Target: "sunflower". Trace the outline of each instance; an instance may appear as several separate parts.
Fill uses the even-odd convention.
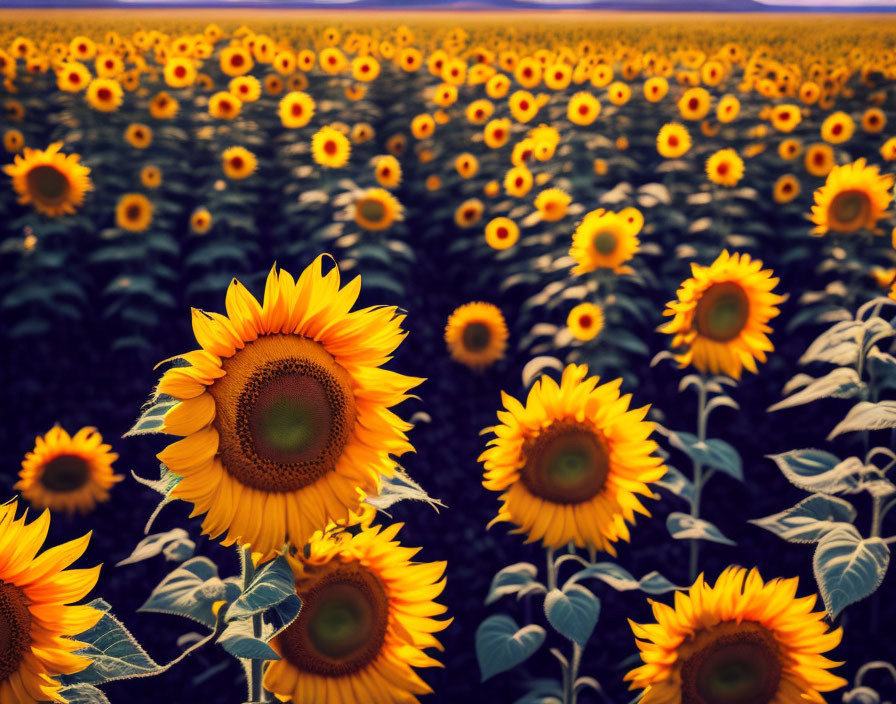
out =
[[[756,361],[766,362],[766,353],[775,349],[767,335],[772,331],[767,322],[781,312],[777,307],[785,298],[771,292],[778,283],[771,270],[762,270],[762,261],[751,259],[748,254],[729,254],[726,249],[709,268],[691,263],[692,276],[680,286],[677,300],[668,303],[663,315],[675,317],[659,330],[673,336],[673,348],[685,348],[675,358],[681,367],[691,364],[702,373],[725,374],[739,380],[744,367],[754,373],[758,371]]]
[[[80,164],[80,158],[78,154],[64,155],[59,153],[63,142],[52,143],[46,150],[39,150],[24,148],[22,155],[17,154],[14,159],[14,163],[4,167],[4,172],[12,178],[12,183],[20,204],[32,204],[38,212],[53,217],[74,213],[76,208],[81,207],[86,192],[92,190],[93,186],[89,177],[90,169]]]
[[[331,126],[324,126],[312,136],[312,152],[315,163],[331,168],[340,168],[348,162],[351,150],[351,145],[349,140],[343,133]]]
[[[89,535],[37,554],[49,529],[50,513],[46,511],[26,525],[27,514],[16,520],[17,502],[0,505],[0,621],[3,625],[3,656],[0,660],[0,701],[4,704],[35,704],[48,701],[62,701],[59,692],[61,684],[52,677],[83,671],[91,664],[90,658],[73,653],[86,645],[70,638],[91,628],[102,618],[103,612],[86,605],[67,605],[85,597],[98,581],[100,567],[66,570],[88,547]]]
[[[397,159],[391,155],[385,155],[377,158],[374,169],[375,176],[379,185],[388,188],[395,188],[400,184],[402,176],[402,171],[401,166]]]
[[[276,96],[283,92],[286,85],[281,77],[277,73],[269,74],[264,78],[263,85],[265,90],[269,95]],[[300,90],[305,86],[295,86]]]
[[[518,165],[508,170],[505,176],[504,183],[504,187],[509,196],[523,197],[531,190],[534,180],[532,173],[523,165]]]
[[[776,180],[773,189],[773,198],[776,203],[788,203],[795,199],[801,193],[801,185],[799,179],[793,174],[784,174]]]
[[[713,153],[706,162],[706,173],[711,181],[722,186],[731,187],[735,186],[743,176],[744,168],[743,160],[732,148],[726,148]]]
[[[141,169],[140,176],[141,183],[148,188],[156,188],[160,186],[162,181],[162,174],[160,169],[154,165],[146,165]]]
[[[374,80],[380,75],[380,64],[376,59],[370,56],[358,56],[352,60],[352,75],[355,80],[363,82],[369,82]]]
[[[578,263],[571,272],[577,275],[600,269],[611,269],[617,273],[625,273],[632,270],[623,264],[632,258],[639,248],[639,242],[636,230],[619,214],[598,209],[587,214],[574,233],[569,254]]]
[[[883,159],[887,161],[892,161],[896,160],[896,137],[891,137],[880,147],[879,151]]]
[[[57,85],[60,90],[67,92],[75,93],[85,89],[89,84],[91,80],[91,75],[89,69],[79,62],[65,62],[56,70],[57,81]]]
[[[381,475],[392,475],[395,464],[390,455],[399,455],[410,449],[405,433],[410,427],[389,410],[422,380],[380,368],[403,339],[402,320],[394,307],[375,307],[349,312],[360,292],[359,276],[341,290],[338,267],[322,274],[322,254],[295,280],[286,272],[271,268],[262,305],[235,279],[226,293],[227,316],[193,310],[193,329],[202,348],[182,356],[191,366],[168,369],[156,390],[182,401],[165,415],[165,433],[184,436],[157,456],[172,472],[182,477],[171,496],[194,503],[193,516],[204,513],[203,532],[229,545],[238,541],[269,558],[288,541],[301,547],[315,531],[359,508],[358,489],[375,496]]]
[[[785,139],[778,145],[778,155],[785,160],[790,160],[796,158],[801,153],[802,145],[800,141],[796,139]]]
[[[508,336],[508,329],[503,315],[497,306],[483,302],[470,302],[455,309],[449,317],[445,329],[444,338],[451,356],[455,360],[476,371],[482,371],[504,357]]]
[[[155,96],[151,101],[149,107],[151,116],[156,119],[169,119],[174,117],[177,113],[179,109],[178,101],[174,99],[171,95],[164,91],[162,91]]]
[[[432,136],[435,129],[435,120],[431,115],[424,113],[414,117],[411,122],[411,131],[414,137],[419,140]]]
[[[319,704],[372,701],[417,703],[416,695],[432,692],[416,673],[414,668],[440,665],[423,651],[431,647],[442,649],[433,634],[446,628],[452,620],[435,620],[447,609],[433,600],[443,591],[446,562],[420,563],[410,562],[417,549],[403,547],[394,539],[402,524],[395,524],[386,528],[364,527],[353,537],[341,532],[332,537],[315,536],[306,555],[288,558],[295,576],[296,592],[303,602],[300,616],[270,643],[281,659],[269,664],[264,674],[264,688],[274,693],[278,699]]]
[[[442,184],[441,179],[438,175],[433,174],[433,175],[428,176],[425,182],[425,186],[428,191],[434,191],[440,189]]]
[[[208,103],[208,108],[209,114],[213,117],[230,120],[235,118],[240,114],[242,106],[241,100],[228,91],[220,91],[211,96]]]
[[[133,123],[126,128],[124,136],[126,141],[132,146],[139,149],[144,149],[150,146],[153,136],[152,129],[146,125],[138,123]]]
[[[848,141],[854,133],[855,129],[855,124],[852,118],[846,112],[838,111],[829,115],[823,122],[821,126],[821,136],[824,141],[833,144],[839,144]]]
[[[587,377],[587,366],[572,364],[564,370],[560,385],[546,375],[535,382],[524,404],[503,393],[504,410],[497,413],[501,424],[490,429],[495,435],[479,459],[484,464],[484,488],[502,492],[499,513],[489,525],[507,520],[519,527],[515,532],[527,533],[527,542],[541,541],[545,547],[557,548],[568,544],[599,549],[615,555],[614,541],[630,539],[627,523],[634,523],[636,512],[650,516],[636,495],[653,497],[649,484],[661,478],[666,471],[660,458],[654,455],[658,445],[650,439],[654,424],[643,421],[649,407],[629,410],[630,396],[619,396],[620,379],[598,386],[599,377]]]
[[[352,128],[350,133],[351,141],[356,144],[361,144],[367,142],[375,136],[375,131],[372,125],[368,123],[356,123]]]
[[[465,201],[459,205],[455,211],[454,218],[455,224],[463,228],[469,228],[479,222],[484,211],[484,205],[479,199],[473,198]]]
[[[682,125],[678,123],[668,123],[661,128],[657,136],[657,149],[659,154],[663,157],[669,159],[679,158],[689,151],[691,144],[691,138],[687,129]]]
[[[816,177],[826,176],[834,167],[834,157],[833,150],[828,144],[820,143],[809,145],[804,156],[804,165],[807,172]]]
[[[87,88],[87,100],[91,107],[102,112],[115,112],[121,104],[122,100],[123,92],[121,85],[115,79],[107,78],[95,78],[89,84]]]
[[[771,112],[770,119],[774,128],[780,132],[790,133],[800,124],[802,118],[801,110],[798,106],[790,104],[783,104],[773,108]]]
[[[491,180],[486,183],[483,188],[483,191],[487,197],[492,198],[496,197],[500,192],[500,183],[496,180]]]
[[[493,219],[486,225],[485,234],[487,244],[494,249],[499,250],[506,249],[513,246],[519,240],[519,227],[514,221],[506,217],[498,217]]]
[[[4,132],[3,139],[3,145],[5,150],[10,153],[18,153],[24,147],[25,139],[21,131],[14,129],[9,129]]]
[[[258,100],[261,95],[261,83],[253,76],[247,75],[233,78],[228,84],[228,91],[237,97],[242,103],[253,102]]]
[[[207,208],[198,208],[191,214],[190,221],[190,227],[193,232],[200,235],[208,232],[212,225],[213,219]]]
[[[280,100],[279,107],[279,116],[284,127],[291,128],[297,128],[302,127],[308,124],[313,116],[315,111],[315,102],[311,96],[306,93],[299,91],[293,91],[288,93]]]
[[[384,230],[391,226],[395,221],[403,219],[403,209],[399,201],[386,190],[382,188],[371,188],[364,192],[354,203],[354,219],[359,226],[367,230],[373,231]]]
[[[887,119],[885,113],[879,108],[873,107],[866,110],[863,114],[861,122],[864,131],[871,134],[876,134],[881,132],[887,124]]]
[[[850,164],[836,167],[828,174],[825,185],[815,191],[815,203],[812,208],[811,220],[816,226],[810,234],[822,235],[831,230],[842,233],[852,232],[862,229],[874,231],[878,221],[887,215],[886,210],[892,199],[891,190],[894,184],[893,174],[881,175],[877,166],[866,166],[866,160],[862,158]]]
[[[833,691],[845,685],[845,680],[827,671],[839,665],[823,655],[837,646],[843,637],[841,629],[830,630],[822,612],[812,612],[817,596],[796,598],[798,579],[763,581],[757,569],[732,566],[723,571],[713,587],[708,585],[701,574],[687,593],[676,592],[674,609],[660,602],[650,601],[657,623],[642,625],[629,621],[645,664],[627,673],[624,680],[631,681],[630,689],[645,689],[640,701],[644,704],[682,704],[687,701],[714,704],[753,702],[760,704],[800,704],[807,701],[822,704],[825,700],[820,693]]]
[[[119,227],[128,231],[137,232],[146,230],[152,222],[154,207],[147,197],[138,193],[128,193],[121,197],[116,207],[116,222]]]
[[[223,73],[230,77],[234,77],[243,75],[249,72],[254,66],[254,61],[251,53],[247,48],[240,46],[231,46],[223,49],[220,54],[220,66]]]
[[[527,123],[533,119],[539,110],[540,106],[535,97],[529,91],[523,90],[519,90],[511,94],[508,102],[513,118],[519,123]]]
[[[456,157],[454,164],[457,171],[460,176],[465,179],[469,179],[476,175],[479,169],[479,163],[476,157],[470,153],[462,153]]]
[[[667,79],[661,76],[655,76],[646,80],[643,86],[643,92],[646,99],[650,102],[656,103],[662,100],[668,92],[669,86]]]
[[[541,216],[542,220],[551,222],[561,220],[566,216],[568,207],[572,199],[570,195],[558,188],[551,188],[540,192],[535,199],[534,204]]]
[[[186,57],[181,56],[169,58],[166,62],[164,68],[164,78],[167,85],[173,88],[184,88],[193,84],[196,78],[197,73],[195,65],[193,61]]]
[[[588,341],[596,337],[604,329],[604,314],[600,306],[588,302],[584,302],[574,307],[567,316],[567,327],[574,338],[583,341]]]
[[[717,105],[716,114],[717,120],[721,123],[729,123],[734,121],[740,113],[740,102],[736,96],[728,94],[722,97]]]
[[[631,96],[631,89],[628,84],[620,81],[618,81],[611,84],[607,90],[607,97],[612,104],[619,106],[626,104],[629,100]]]
[[[113,474],[112,464],[118,457],[108,444],[102,444],[102,436],[92,427],[83,428],[72,437],[57,425],[43,436],[37,438],[34,449],[26,455],[19,474],[20,480],[14,487],[36,508],[46,508],[71,514],[78,512],[83,514],[92,511],[98,503],[105,502],[109,497],[109,489],[124,477]]]
[[[486,99],[480,99],[472,102],[468,105],[465,112],[467,119],[471,124],[478,125],[482,125],[490,118],[494,111],[494,106],[492,102]]]
[[[252,152],[241,146],[234,146],[225,150],[222,155],[222,166],[226,176],[231,179],[237,180],[244,179],[252,175],[255,171],[257,167],[257,158]]]
[[[575,94],[570,98],[567,108],[567,119],[574,124],[581,126],[591,125],[601,112],[601,105],[598,99],[588,92],[583,91]]]
[[[709,93],[705,88],[699,87],[693,87],[685,91],[679,100],[678,105],[681,116],[683,119],[692,121],[701,120],[708,114],[711,104],[711,98]]]

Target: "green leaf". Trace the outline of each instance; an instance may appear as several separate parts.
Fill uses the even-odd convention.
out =
[[[541,626],[530,624],[521,629],[511,617],[501,614],[489,617],[481,623],[476,632],[475,641],[475,649],[481,672],[481,681],[483,682],[495,675],[508,670],[522,663],[537,651],[545,640],[546,632]]]
[[[164,424],[164,418],[168,411],[180,402],[180,400],[164,394],[162,394],[150,401],[135,423],[122,437],[129,437],[148,434],[160,433]]]
[[[889,428],[896,428],[896,401],[882,401],[875,403],[861,401],[853,406],[842,421],[832,430],[827,439],[830,440],[846,432],[863,431],[870,431]]]
[[[216,618],[211,606],[217,601],[231,602],[239,595],[240,587],[232,581],[224,581],[219,578],[216,565],[206,557],[196,557],[186,562],[163,579],[139,610],[144,611],[177,615],[192,619],[210,628],[215,628]]]
[[[646,574],[639,580],[634,578],[632,574],[617,564],[612,562],[591,563],[583,569],[571,576],[564,587],[582,579],[591,578],[599,579],[617,591],[627,591],[638,589],[650,594],[659,594],[680,589],[659,573],[655,571]]]
[[[162,670],[162,667],[153,661],[129,632],[110,612],[110,605],[99,598],[87,605],[105,612],[97,624],[83,633],[77,635],[75,639],[87,645],[76,653],[90,659],[91,663],[86,669],[74,674],[62,676],[60,680],[65,684],[97,684],[119,679],[152,675]]]
[[[263,640],[254,636],[252,620],[237,620],[229,623],[216,641],[220,645],[230,654],[235,657],[254,660],[279,660],[280,656]]]
[[[720,439],[711,439],[701,442],[695,434],[678,431],[666,431],[671,445],[683,451],[695,462],[720,470],[738,480],[743,480],[742,463],[740,456],[736,449],[726,442]]]
[[[728,545],[735,545],[736,543],[723,535],[715,525],[703,519],[698,518],[679,512],[669,513],[666,524],[670,535],[676,539],[701,539]]]
[[[486,605],[493,603],[503,596],[517,593],[533,585],[540,584],[536,579],[537,569],[532,563],[520,562],[501,569],[494,577],[485,601]]]
[[[109,700],[102,691],[90,684],[78,684],[63,688],[59,693],[69,704],[110,704]]]
[[[847,606],[861,600],[873,593],[881,583],[887,570],[890,555],[888,547],[880,537],[864,539],[852,525],[844,524],[825,536],[819,543],[813,559],[813,569],[825,606],[833,619]]]
[[[866,465],[857,457],[850,457],[842,461],[832,454],[819,450],[796,450],[771,457],[778,465],[785,477],[796,486],[807,491],[825,494],[858,493],[864,490],[873,492],[877,489],[883,488],[880,470],[872,465]]]
[[[187,541],[189,535],[186,530],[179,528],[175,528],[166,532],[154,534],[146,537],[139,542],[129,557],[116,563],[116,566],[120,566],[134,563],[151,558],[163,552],[171,544]]]
[[[574,583],[565,585],[562,590],[555,588],[548,593],[545,599],[545,614],[549,623],[562,635],[584,647],[591,635],[598,621],[600,610],[600,600],[584,586]]]
[[[860,394],[867,386],[860,380],[856,370],[850,367],[841,367],[833,370],[823,377],[814,380],[796,393],[769,407],[767,411],[771,412],[808,403],[823,398],[831,397],[838,398],[851,398]]]
[[[693,502],[695,495],[694,486],[690,479],[674,467],[666,464],[666,473],[654,483],[689,502]]]
[[[254,615],[265,611],[285,601],[288,597],[296,595],[295,586],[295,576],[285,556],[282,555],[261,567],[240,596],[230,604],[226,614],[226,622],[250,618]]]
[[[852,504],[842,499],[821,494],[813,494],[787,510],[764,518],[751,520],[750,522],[769,531],[790,542],[817,542],[830,532],[844,524],[851,524],[856,516],[856,511]]]

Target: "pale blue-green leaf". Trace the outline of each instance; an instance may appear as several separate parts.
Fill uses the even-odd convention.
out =
[[[162,553],[166,546],[170,543],[188,538],[188,532],[181,528],[175,528],[163,533],[159,533],[148,536],[140,541],[132,552],[130,556],[116,563],[116,566],[131,564],[148,559]]]
[[[751,520],[750,522],[769,531],[790,542],[817,542],[830,532],[843,524],[851,524],[856,516],[856,510],[852,504],[842,499],[822,494],[813,494],[787,510],[763,518]]]
[[[896,427],[896,401],[885,400],[875,403],[862,401],[853,406],[842,421],[832,430],[827,439],[830,440],[846,432],[863,431],[870,431]]]
[[[678,431],[666,431],[671,445],[684,452],[694,461],[709,467],[717,469],[739,480],[743,480],[742,462],[739,454],[736,449],[726,442],[719,439],[711,439],[701,442],[696,435],[690,433]]]
[[[544,607],[547,620],[560,634],[584,647],[591,635],[598,621],[600,610],[600,601],[584,586],[577,584],[565,585],[563,589],[553,589],[546,595]]]
[[[227,652],[235,657],[256,660],[279,660],[280,656],[274,651],[268,643],[254,635],[252,619],[231,621],[218,638],[216,642],[224,648]]]
[[[595,578],[602,581],[617,591],[626,591],[639,589],[647,593],[658,594],[676,590],[680,588],[655,571],[646,574],[639,580],[618,564],[611,562],[601,562],[590,564],[570,577],[564,585],[564,589],[569,585],[587,578]]]
[[[693,502],[695,495],[694,486],[690,479],[680,472],[677,468],[667,465],[665,475],[654,483],[658,485],[689,502]]]
[[[227,585],[218,577],[217,568],[213,562],[205,557],[196,557],[186,562],[163,579],[139,610],[184,616],[199,622],[213,629],[217,620],[211,606],[217,601],[226,600],[228,593]]]
[[[194,555],[196,546],[193,540],[187,538],[174,541],[166,545],[162,552],[166,560],[176,562],[181,562],[188,559]]]
[[[859,341],[863,338],[864,332],[862,323],[854,320],[844,320],[837,323],[817,337],[810,345],[798,362],[802,365],[818,361],[828,362],[841,366],[854,365],[858,359],[859,349]]]
[[[547,678],[540,678],[526,682],[527,693],[515,701],[514,704],[562,704],[563,692],[561,683],[556,680]]]
[[[557,371],[562,371],[564,367],[563,363],[556,357],[548,356],[540,356],[534,358],[525,364],[522,371],[522,380],[524,388],[530,388],[536,379],[542,375],[546,370],[551,369]]]
[[[440,500],[430,497],[427,493],[416,481],[411,479],[401,468],[397,468],[391,477],[382,477],[381,486],[378,495],[366,497],[365,501],[380,511],[384,512],[395,503],[404,500],[421,501],[427,503],[438,512],[438,507],[446,507]]]
[[[226,621],[250,618],[255,614],[265,611],[295,595],[295,576],[285,556],[281,555],[274,560],[267,563],[260,568],[244,591],[229,607],[226,614]]]
[[[96,599],[88,605],[102,611],[104,615],[96,625],[81,634],[76,634],[75,639],[87,645],[76,652],[90,659],[91,663],[85,670],[59,678],[66,684],[97,684],[113,680],[152,675],[160,671],[162,667],[152,660],[126,628],[110,612],[110,605],[101,599]]]
[[[827,451],[810,448],[790,451],[776,455],[770,455],[786,478],[795,485],[806,490],[815,492],[822,491],[822,487],[839,485],[844,477],[861,465],[860,461],[854,457],[842,462],[838,457]]]
[[[530,585],[536,583],[537,569],[532,563],[520,562],[501,569],[494,577],[485,601],[486,605],[493,603],[503,596],[513,594]]]
[[[476,630],[475,647],[483,682],[495,675],[519,665],[535,653],[545,640],[546,632],[541,626],[532,623],[520,629],[514,620],[507,615],[499,614],[488,617]]]
[[[77,684],[62,689],[59,693],[69,704],[110,704],[109,700],[102,691],[90,684]]]
[[[875,316],[863,321],[862,355],[866,355],[871,348],[879,341],[896,335],[896,331],[891,324],[879,317]]]
[[[164,424],[164,420],[165,414],[181,401],[165,394],[159,396],[148,404],[132,427],[122,437],[129,437],[148,434],[160,433]]]
[[[859,395],[867,387],[859,378],[856,370],[850,367],[841,367],[834,369],[824,376],[813,381],[796,393],[771,406],[767,410],[771,412],[808,403],[823,398],[851,398]]]
[[[700,539],[734,546],[736,543],[723,535],[715,525],[703,519],[698,518],[679,512],[672,512],[667,518],[666,525],[671,536],[676,539]]]
[[[818,544],[813,560],[813,569],[825,606],[833,619],[846,607],[870,595],[878,588],[887,570],[890,555],[888,545],[879,537],[864,539],[852,525],[844,524],[826,535]]]

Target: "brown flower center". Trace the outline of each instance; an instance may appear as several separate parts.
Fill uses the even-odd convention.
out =
[[[40,479],[41,484],[48,490],[52,492],[66,493],[78,490],[87,483],[89,476],[89,464],[82,456],[64,454],[56,457],[45,464]]]
[[[5,682],[12,673],[16,672],[25,653],[30,652],[31,644],[31,616],[24,593],[20,588],[12,584],[0,580],[0,683]]]
[[[760,625],[752,622],[744,622],[730,628],[728,623],[715,628],[719,633],[708,632],[708,643],[684,661],[681,671],[681,704],[766,704],[774,699],[780,682],[782,671],[777,645],[772,634]]]
[[[750,308],[749,298],[743,288],[737,283],[731,281],[714,284],[704,291],[697,304],[695,312],[695,322],[698,332],[702,336],[718,342],[727,342],[737,337],[745,327],[749,318]]]
[[[569,419],[554,422],[536,435],[526,439],[521,450],[526,462],[521,470],[521,480],[531,493],[548,501],[564,504],[573,504],[585,502],[597,495],[603,488],[610,471],[610,459],[606,439],[590,425]]]
[[[221,461],[224,469],[242,483],[265,491],[282,492],[293,491],[313,483],[333,469],[340,458],[354,428],[355,408],[351,377],[318,343],[297,335],[276,334],[259,337],[222,363],[226,374],[209,387],[219,410],[214,423],[219,435]]]
[[[297,584],[297,592],[304,602],[300,615],[277,639],[284,658],[301,671],[328,677],[338,677],[348,675],[361,669],[377,658],[385,640],[389,619],[389,600],[383,586],[375,575],[357,563],[342,564],[319,579],[307,590]]]
[[[618,239],[614,232],[607,230],[603,230],[594,235],[592,242],[595,251],[602,255],[607,256],[611,255],[616,249],[618,245]]]
[[[384,205],[380,200],[373,198],[365,198],[360,200],[356,206],[361,217],[365,220],[372,223],[378,223],[383,221],[386,215],[386,209]]]
[[[836,195],[829,206],[829,218],[832,229],[843,231],[851,231],[863,226],[868,218],[871,207],[870,201],[866,193],[856,190],[847,190]]]
[[[63,201],[69,192],[70,183],[66,175],[57,168],[49,165],[39,165],[28,171],[26,178],[29,193],[37,196],[40,201],[52,203]]]
[[[492,338],[491,330],[484,322],[475,321],[467,324],[464,328],[462,335],[462,343],[465,349],[471,352],[480,352],[488,348]]]

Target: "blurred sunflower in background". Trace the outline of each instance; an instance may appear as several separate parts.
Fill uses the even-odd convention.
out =
[[[874,231],[879,220],[883,218],[891,201],[894,178],[893,174],[881,175],[877,166],[868,166],[864,157],[850,164],[832,168],[823,187],[816,190],[810,219],[816,226],[810,234],[822,235],[830,231],[848,233],[863,229]]]
[[[628,524],[634,524],[635,513],[650,516],[637,496],[654,497],[649,484],[661,478],[666,470],[660,458],[654,455],[658,445],[649,438],[655,426],[644,420],[649,407],[629,410],[630,396],[619,396],[620,379],[600,385],[598,376],[589,377],[586,365],[567,365],[559,385],[547,375],[535,382],[524,405],[507,394],[502,394],[505,411],[498,412],[500,424],[489,429],[495,435],[479,458],[484,465],[484,488],[502,492],[499,513],[489,525],[505,521],[515,524],[518,532],[527,534],[527,542],[541,541],[545,547],[557,548],[570,543],[615,554],[614,541],[630,539]]]
[[[315,102],[311,96],[306,93],[299,91],[292,91],[282,98],[279,104],[279,116],[284,127],[291,128],[299,128],[308,124],[313,116],[315,111]]]
[[[674,357],[681,367],[691,364],[701,373],[725,374],[739,380],[743,368],[757,373],[756,361],[766,362],[766,353],[775,350],[767,334],[772,331],[767,322],[781,313],[777,306],[785,299],[772,292],[778,282],[770,270],[763,270],[761,261],[753,259],[747,254],[729,254],[726,249],[709,267],[691,263],[692,277],[681,284],[677,300],[668,303],[664,315],[674,317],[670,322],[660,327],[660,331],[673,336],[672,347],[685,349]]]
[[[689,151],[691,147],[691,138],[687,129],[682,125],[678,123],[668,123],[661,128],[657,136],[657,150],[659,154],[665,158],[670,159],[679,158]]]
[[[162,181],[162,174],[160,169],[154,165],[146,165],[141,169],[140,176],[141,183],[148,188],[156,188],[160,186]]]
[[[835,164],[833,150],[828,144],[820,143],[816,143],[809,146],[806,151],[804,157],[804,166],[807,172],[813,176],[819,177],[827,175],[833,168]]]
[[[785,174],[777,179],[773,187],[773,198],[776,203],[788,203],[795,199],[801,193],[801,185],[799,180],[794,174]]]
[[[559,221],[565,217],[567,213],[567,209],[572,200],[571,196],[561,189],[555,188],[550,188],[539,193],[534,202],[536,208],[544,221],[551,222]]]
[[[568,314],[566,324],[573,337],[578,340],[587,341],[594,339],[603,329],[605,320],[602,308],[594,303],[584,302],[575,306]]]
[[[402,170],[399,162],[393,155],[385,155],[377,158],[374,169],[375,176],[379,185],[385,188],[395,188],[400,184],[402,176]]]
[[[320,704],[339,704],[351,701],[387,701],[417,703],[417,695],[432,693],[414,669],[441,665],[424,652],[428,648],[442,649],[434,634],[446,628],[452,621],[435,619],[447,610],[434,600],[444,590],[446,562],[418,563],[410,561],[419,549],[403,547],[395,538],[402,524],[394,524],[386,528],[364,527],[357,534],[339,533],[326,537],[318,533],[304,554],[288,557],[295,576],[296,593],[304,602],[298,618],[270,642],[272,648],[282,657],[266,667],[263,686],[279,699]]]
[[[95,78],[89,84],[87,88],[87,100],[90,106],[94,109],[103,112],[112,112],[117,111],[123,100],[123,91],[121,86],[118,81],[110,78]]]
[[[832,692],[847,684],[846,680],[827,671],[840,665],[823,655],[841,643],[842,629],[829,630],[823,612],[812,612],[817,596],[796,598],[798,579],[774,579],[764,583],[758,570],[732,566],[723,571],[713,586],[708,585],[701,574],[687,592],[676,592],[674,608],[655,601],[650,602],[657,623],[643,625],[629,621],[645,664],[625,674],[631,689],[644,689],[640,701],[644,704],[683,704],[687,702],[773,702],[777,704],[824,703],[822,692]]]
[[[145,124],[133,123],[126,128],[125,133],[125,140],[132,146],[139,149],[144,149],[150,146],[152,142],[153,134],[152,129]]]
[[[519,227],[514,221],[506,217],[498,217],[493,219],[486,225],[485,232],[486,241],[491,248],[498,250],[502,250],[513,246],[519,240]]]
[[[610,269],[617,273],[625,273],[632,270],[624,263],[633,258],[640,245],[636,230],[619,214],[599,209],[588,213],[573,234],[572,243],[569,254],[577,263],[572,272],[577,275],[600,269]]]
[[[92,181],[89,177],[90,169],[80,163],[80,156],[76,154],[65,155],[60,153],[62,142],[55,142],[44,150],[25,148],[22,155],[16,155],[13,164],[4,166],[4,172],[12,178],[13,188],[17,194],[19,204],[32,204],[37,211],[51,217],[73,214],[83,203],[85,194],[93,188]]]
[[[234,146],[225,150],[222,155],[222,167],[227,178],[235,180],[239,180],[247,178],[253,174],[257,167],[257,158],[252,152],[245,148],[240,146]]]
[[[238,541],[269,559],[288,541],[299,547],[330,521],[342,519],[359,506],[358,488],[371,497],[377,494],[381,475],[390,476],[396,467],[392,457],[412,449],[404,433],[411,427],[390,410],[423,380],[381,368],[405,336],[400,326],[404,318],[391,306],[350,311],[360,292],[360,276],[341,289],[338,267],[323,275],[321,255],[295,280],[285,271],[270,270],[262,305],[235,279],[227,290],[225,315],[192,310],[193,329],[201,348],[181,356],[190,365],[171,368],[162,376],[156,391],[181,401],[165,415],[164,432],[184,437],[157,455],[169,470],[182,478],[170,495],[194,504],[192,516],[203,514],[202,531],[229,546]]]
[[[213,223],[213,219],[209,211],[205,208],[198,208],[191,214],[190,221],[190,227],[193,232],[200,235],[208,232]]]
[[[324,126],[313,135],[312,142],[312,152],[315,163],[331,168],[342,168],[349,160],[351,149],[350,141],[344,134],[332,126]]]
[[[154,209],[151,201],[144,194],[134,193],[128,193],[121,197],[116,207],[116,223],[118,227],[131,232],[138,232],[146,230],[152,222]]]
[[[384,230],[403,217],[403,209],[400,203],[393,195],[383,188],[371,188],[362,193],[355,201],[353,207],[354,219],[357,224],[364,229],[372,231]]]
[[[705,170],[711,182],[728,187],[734,187],[741,179],[744,172],[744,165],[743,161],[734,149],[728,148],[714,152],[707,160]]]
[[[72,436],[59,426],[55,426],[43,436],[38,436],[32,451],[28,452],[23,462],[18,481],[14,486],[31,505],[39,509],[47,508],[58,512],[86,514],[93,510],[97,503],[108,501],[110,488],[125,477],[113,474],[112,465],[119,456],[111,451],[111,446],[103,443],[101,435],[93,427],[85,427]]]
[[[499,308],[493,304],[482,302],[470,302],[455,309],[449,317],[445,328],[444,337],[450,354],[453,359],[476,371],[482,371],[504,357],[509,335],[505,319]]]
[[[0,660],[0,702],[7,704],[32,704],[62,700],[59,692],[62,686],[54,677],[81,672],[91,664],[90,658],[74,653],[87,645],[70,637],[92,628],[105,613],[86,605],[70,605],[86,596],[98,580],[100,567],[85,569],[66,569],[82,555],[88,546],[90,534],[38,554],[49,530],[50,514],[47,510],[31,523],[26,523],[27,513],[16,520],[18,504],[14,501],[0,506],[0,621],[3,625],[2,637],[3,656]]]

